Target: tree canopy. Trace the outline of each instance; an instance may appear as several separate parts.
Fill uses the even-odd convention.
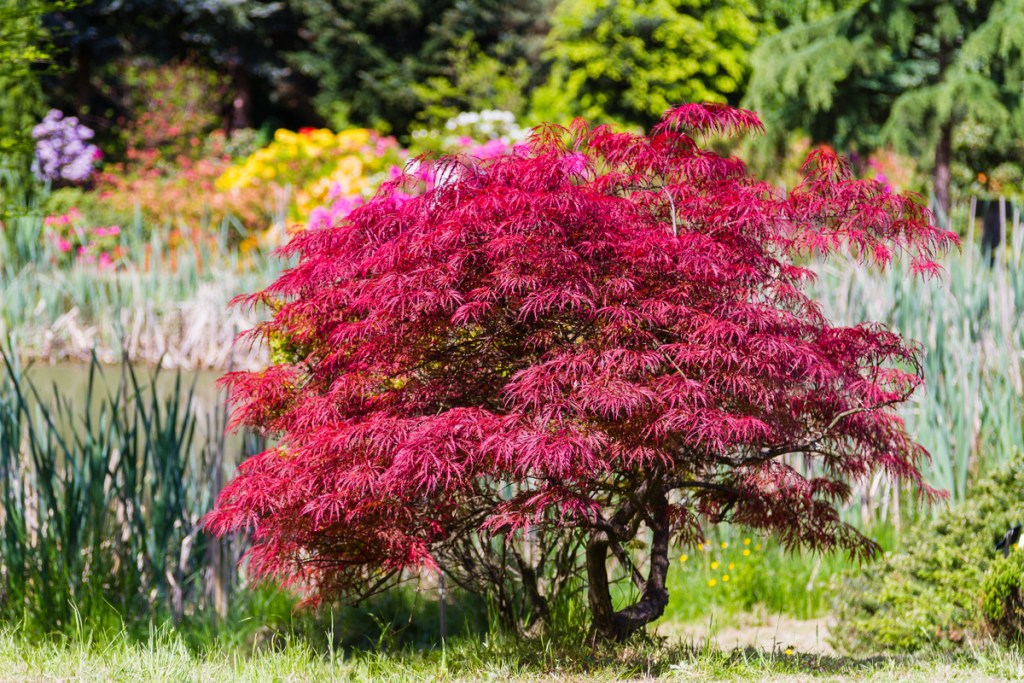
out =
[[[300,262],[249,302],[269,304],[274,316],[254,333],[279,349],[278,362],[264,371],[229,375],[237,422],[280,436],[279,445],[245,462],[207,520],[217,532],[252,532],[251,570],[326,597],[366,595],[413,568],[436,566],[436,554],[455,539],[481,533],[508,539],[531,528],[555,528],[581,539],[594,630],[603,637],[620,640],[660,615],[669,600],[665,581],[670,543],[698,539],[706,525],[728,521],[777,534],[788,547],[841,548],[865,557],[876,545],[842,520],[837,508],[851,496],[850,483],[880,472],[926,489],[915,465],[927,454],[908,435],[893,409],[921,383],[916,348],[879,324],[834,327],[802,289],[812,274],[797,264],[799,255],[847,250],[868,261],[885,264],[897,253],[908,253],[919,272],[935,272],[934,255],[956,239],[931,225],[926,208],[873,182],[854,180],[839,157],[819,149],[806,162],[803,184],[787,194],[748,175],[742,163],[707,150],[703,138],[761,129],[755,114],[718,105],[687,105],[671,110],[647,137],[584,125],[542,128],[518,153],[483,162],[422,165],[333,226],[301,233],[285,250]],[[608,570],[610,552],[637,585],[637,602],[613,610]],[[634,556],[649,531],[648,561]]]
[[[404,134],[426,105],[419,85],[432,77],[449,76],[454,51],[468,35],[482,56],[497,58],[496,52],[511,64],[529,49],[529,43],[519,46],[513,36],[528,34],[547,2],[543,0],[487,0],[473,4],[448,0],[403,0],[381,3],[358,0],[291,0],[291,5],[303,17],[301,33],[308,45],[290,54],[289,62],[303,74],[315,77],[318,91],[315,100],[321,113],[337,126],[349,122]],[[500,44],[511,50],[510,55],[496,49]]]
[[[754,69],[745,103],[763,113],[774,130],[786,130],[797,126],[810,132],[815,139],[842,145],[856,144],[869,148],[886,142],[919,159],[932,171],[936,203],[944,210],[950,209],[950,170],[958,126],[964,123],[981,123],[991,131],[993,146],[1015,153],[1014,137],[1024,119],[1021,85],[1024,66],[1024,2],[1018,0],[888,0],[883,2],[860,1],[812,20],[798,22],[761,42],[753,58]]]

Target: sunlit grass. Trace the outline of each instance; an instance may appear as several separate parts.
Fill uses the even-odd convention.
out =
[[[782,615],[797,619],[814,619],[827,614],[831,608],[831,601],[837,598],[832,591],[832,577],[856,565],[841,551],[828,553],[788,552],[773,539],[739,529],[726,528],[703,544],[675,549],[671,557],[672,563],[668,576],[670,601],[663,620],[669,622],[689,622],[713,619],[719,624],[732,622],[738,617],[754,612],[770,615]],[[880,527],[873,534],[884,550],[891,550],[897,543],[891,527]]]
[[[393,651],[380,648],[356,652],[316,651],[301,641],[282,640],[263,648],[247,650],[214,647],[203,653],[194,653],[170,630],[156,628],[147,642],[138,643],[120,636],[101,643],[84,638],[30,641],[11,630],[0,632],[0,680],[127,681],[133,683],[199,681],[577,681],[581,683],[629,680],[704,681],[708,680],[845,681],[1017,680],[1024,676],[1024,661],[1019,653],[1003,650],[969,650],[957,658],[924,655],[912,658],[877,657],[863,660],[786,651],[740,650],[725,653],[710,648],[639,643],[616,649],[580,645],[566,648],[540,639],[522,642],[491,638],[450,641],[443,649]]]

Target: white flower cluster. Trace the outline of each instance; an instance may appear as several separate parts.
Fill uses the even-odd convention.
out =
[[[413,138],[424,148],[445,154],[463,154],[481,159],[489,159],[511,153],[515,146],[527,138],[530,131],[519,126],[512,112],[500,110],[484,110],[477,112],[462,112],[448,120],[443,129],[414,130],[412,134]]]
[[[453,134],[464,135],[481,142],[500,138],[511,143],[519,142],[526,138],[529,131],[518,126],[515,116],[512,112],[501,110],[484,110],[477,112],[462,112],[448,120],[445,125],[445,130]],[[438,131],[418,130],[413,132],[413,138],[439,137]]]
[[[487,139],[502,138],[511,142],[523,140],[527,135],[527,131],[518,126],[515,116],[512,112],[500,110],[484,110],[479,112],[462,112],[446,121],[445,127],[449,132],[462,131],[476,139]]]
[[[461,127],[467,127],[481,125],[481,126],[489,124],[492,128],[498,125],[515,126],[515,116],[511,112],[500,110],[484,110],[480,112],[462,112],[447,121],[445,127],[449,130],[454,131]]]

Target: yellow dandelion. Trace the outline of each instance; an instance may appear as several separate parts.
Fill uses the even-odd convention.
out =
[[[716,561],[715,561],[711,563],[710,568],[713,570],[717,569],[719,567],[719,563]]]
[[[794,652],[792,649],[788,648],[784,651],[787,656],[791,656],[795,653]]]
[[[731,570],[732,570],[735,568],[735,564],[731,562],[728,565],[728,569]]]
[[[761,544],[757,544],[755,547],[755,551],[761,551]]]
[[[749,556],[750,554],[750,550],[748,549],[744,549],[742,554],[744,555],[742,556]]]
[[[743,540],[743,544],[746,545],[750,545],[751,541],[752,540],[748,537]]]
[[[728,582],[729,580],[729,575],[723,575],[722,577],[722,581],[724,582]]]
[[[704,548],[704,547],[703,543],[699,543],[697,546],[698,551],[702,551]]]
[[[717,580],[713,578],[708,581],[708,585],[709,587],[713,587],[717,584]]]
[[[685,554],[684,554],[680,556],[680,562],[685,562],[688,560],[688,556]]]
[[[728,542],[722,542],[721,544],[721,548],[725,550],[728,546]]]

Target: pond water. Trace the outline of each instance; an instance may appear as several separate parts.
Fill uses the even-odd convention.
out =
[[[152,385],[151,379],[155,378],[159,399],[167,399],[173,395],[180,376],[180,393],[183,399],[193,389],[193,411],[197,416],[221,409],[225,398],[225,391],[217,383],[224,373],[210,370],[196,371],[160,370],[144,365],[131,366],[140,387],[149,389]],[[66,362],[54,364],[35,364],[24,368],[23,373],[36,387],[43,398],[47,399],[56,393],[65,398],[70,398],[75,407],[85,403],[90,380],[91,366],[83,363]],[[92,400],[100,398],[103,394],[116,391],[120,386],[128,368],[116,365],[100,367],[94,380]]]
[[[159,370],[150,366],[100,366],[94,371],[89,364],[69,362],[53,364],[35,364],[24,367],[22,373],[38,390],[38,400],[28,395],[29,404],[41,402],[53,407],[57,398],[69,408],[75,422],[82,420],[87,407],[94,419],[98,417],[101,405],[127,387],[127,394],[132,394],[134,385],[126,374],[133,371],[139,390],[145,395],[155,390],[163,411],[177,394],[179,411],[192,394],[187,412],[196,420],[195,446],[201,446],[209,441],[224,438],[227,452],[237,453],[242,446],[242,436],[237,433],[224,434],[227,421],[226,390],[217,383],[224,373],[219,371],[197,371]],[[93,385],[89,396],[90,380]]]

